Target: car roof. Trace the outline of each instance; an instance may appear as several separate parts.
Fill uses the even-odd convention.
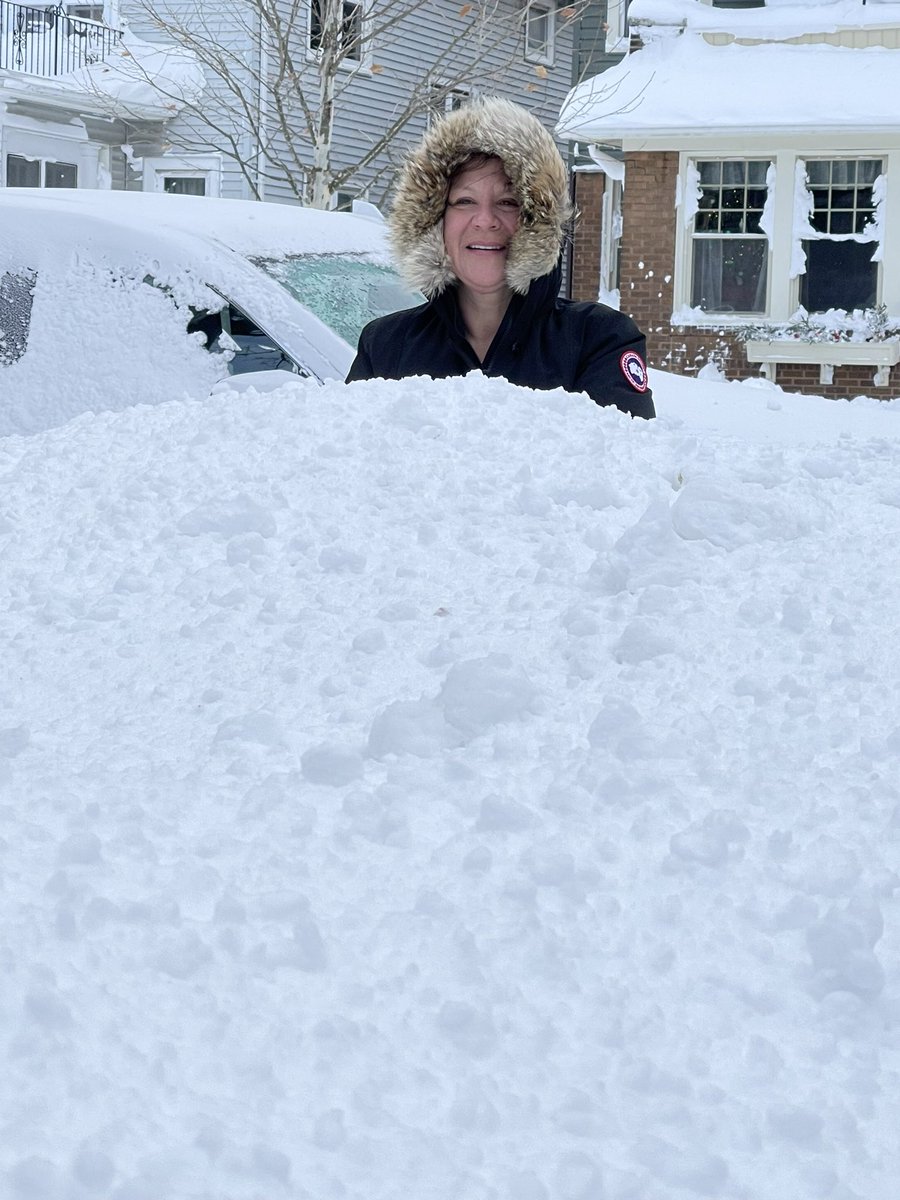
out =
[[[70,231],[81,218],[87,227],[102,221],[107,228],[116,227],[133,238],[151,240],[166,233],[218,241],[244,256],[265,257],[331,253],[361,255],[388,264],[390,257],[384,222],[352,214],[307,208],[300,205],[152,193],[88,189],[0,189],[0,210],[8,221],[15,212],[19,223],[33,218],[36,228],[49,229],[46,223],[60,218],[69,222]]]

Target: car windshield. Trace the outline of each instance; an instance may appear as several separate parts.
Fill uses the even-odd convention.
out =
[[[408,290],[394,270],[361,257],[335,254],[297,256],[280,259],[254,259],[255,264],[277,281],[352,347],[356,347],[361,330],[371,319],[423,303],[425,298],[419,293]]]

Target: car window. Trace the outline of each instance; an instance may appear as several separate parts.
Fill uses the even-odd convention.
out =
[[[356,347],[361,329],[374,318],[423,303],[424,296],[407,288],[394,270],[359,257],[333,254],[296,256],[279,259],[253,259],[254,263],[283,286],[352,347]]]
[[[213,353],[225,353],[231,357],[228,363],[229,374],[234,375],[266,370],[284,370],[307,378],[311,374],[295,361],[245,313],[232,303],[228,303],[219,311],[194,311],[194,315],[188,326],[188,333],[203,333],[206,348]]]
[[[0,276],[0,366],[10,366],[23,356],[27,343],[36,276],[33,272],[14,273],[7,272]]]

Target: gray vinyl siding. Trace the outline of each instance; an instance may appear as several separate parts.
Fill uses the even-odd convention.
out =
[[[190,0],[147,0],[148,4],[163,14],[169,13],[202,34],[208,44],[222,48],[226,54],[234,56],[235,76],[243,83],[248,94],[255,92],[250,70],[244,70],[243,65],[252,63],[259,43],[249,44],[245,22],[252,20],[252,7],[237,0],[199,7]],[[221,152],[223,156],[221,186],[221,196],[233,198],[251,198],[252,190],[223,139],[187,110],[183,110],[166,124],[166,142],[175,150],[191,153]],[[123,0],[122,10],[134,32],[145,41],[172,45],[172,35],[155,27],[140,4]],[[225,94],[225,85],[211,72],[205,71],[206,85],[198,106],[214,121],[222,121],[231,107]],[[248,129],[234,126],[229,130],[241,144],[245,161],[252,159],[253,143]]]
[[[606,28],[608,8],[608,0],[589,0],[581,15],[576,40],[576,51],[573,64],[573,84],[596,75],[609,68],[622,58],[622,53],[611,54],[606,52]]]
[[[339,168],[359,160],[380,137],[385,127],[403,106],[412,86],[429,72],[451,39],[461,19],[459,0],[431,0],[398,23],[390,40],[384,38],[372,48],[372,61],[383,69],[375,73],[363,68],[346,84],[337,107],[334,162]],[[573,31],[557,28],[554,63],[546,68],[548,77],[542,79],[532,63],[525,62],[523,34],[517,30],[489,54],[476,57],[471,74],[473,91],[502,95],[530,109],[551,129],[569,86]],[[427,127],[427,116],[423,114],[412,119],[390,147],[373,164],[348,181],[347,189],[367,193],[372,202],[383,205],[396,169],[410,145],[418,139]],[[511,0],[504,0],[499,20],[512,27],[519,19],[522,7]],[[276,189],[270,189],[271,198],[279,198]],[[500,79],[490,79],[493,72],[500,72]]]
[[[404,103],[413,84],[427,73],[460,24],[460,0],[427,0],[423,7],[400,20],[373,48],[368,60],[382,69],[374,73],[366,65],[351,77],[341,71],[336,115],[333,162],[338,169],[351,165],[364,155]],[[554,63],[546,67],[546,79],[524,56],[524,36],[517,28],[500,47],[476,58],[472,73],[476,90],[502,95],[526,106],[551,130],[571,82],[574,30],[557,24]],[[427,128],[424,114],[411,120],[392,145],[369,166],[348,180],[343,190],[366,195],[375,203],[383,204],[390,188],[392,177],[407,148]],[[210,39],[248,55],[256,52],[227,5],[204,9],[206,30]],[[225,149],[208,130],[202,130],[185,114],[170,121],[166,134],[172,146],[183,150]],[[225,156],[221,194],[241,198],[250,192],[236,165]],[[314,87],[315,71],[306,54],[306,28],[301,28],[292,54]],[[266,200],[292,202],[295,198],[287,181],[267,181],[265,191]],[[511,29],[521,20],[522,0],[500,0],[503,24]],[[218,103],[218,84],[210,77],[202,103],[211,116],[218,119],[225,106]],[[140,36],[166,42],[167,36],[141,25],[137,11],[131,21]],[[180,9],[186,20],[193,7],[188,0],[166,0],[173,10]],[[308,143],[298,127],[295,144],[300,155],[309,160]],[[248,159],[254,152],[248,132],[245,154]],[[502,78],[493,82],[487,77],[499,69]]]

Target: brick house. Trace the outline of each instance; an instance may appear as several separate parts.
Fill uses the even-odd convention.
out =
[[[762,373],[790,389],[838,397],[865,393],[887,398],[900,396],[900,190],[888,187],[889,175],[900,168],[900,112],[896,100],[900,66],[900,3],[841,1],[824,5],[805,0],[769,7],[720,8],[695,0],[634,0],[629,10],[632,52],[613,68],[575,87],[563,107],[557,131],[591,153],[592,167],[576,175],[576,200],[583,215],[573,256],[572,295],[590,300],[603,295],[618,268],[621,305],[646,330],[651,364],[689,374],[711,362],[737,380]]]

